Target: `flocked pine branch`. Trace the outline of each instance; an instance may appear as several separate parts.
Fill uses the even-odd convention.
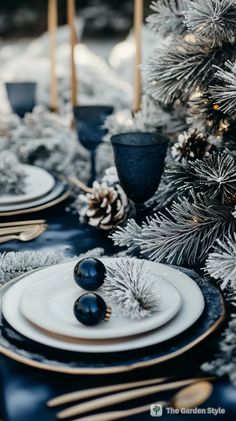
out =
[[[221,287],[223,290],[228,286],[232,287],[236,292],[236,235],[235,232],[232,236],[226,237],[222,240],[218,239],[213,251],[210,253],[206,262],[206,272],[213,278],[220,281]]]
[[[142,229],[133,219],[129,219],[125,227],[118,227],[116,231],[111,235],[112,240],[113,240],[115,245],[117,245],[121,247],[125,247],[127,248],[129,253],[133,254],[135,252],[139,250],[139,240],[141,239]]]
[[[69,260],[69,258],[66,258],[62,252],[49,251],[45,252],[35,251],[24,251],[22,252],[12,252],[0,254],[0,284],[4,284],[11,279],[24,273],[38,268],[41,268],[53,265]]]
[[[236,222],[231,212],[227,207],[216,201],[208,201],[204,195],[198,195],[192,204],[189,200],[184,199],[179,203],[173,203],[171,210],[164,214],[157,215],[152,219],[143,227],[141,240],[139,241],[141,253],[149,259],[157,261],[162,261],[171,264],[195,264],[202,261],[206,258],[208,252],[214,243],[216,239],[221,237],[228,232],[233,232],[236,227]]]
[[[236,7],[235,0],[192,0],[188,8],[184,13],[185,18],[185,22],[190,31],[194,32],[194,35],[205,41],[211,42],[215,45],[222,45],[223,42],[227,42],[231,43],[235,42],[236,30]]]
[[[26,186],[26,174],[23,167],[19,161],[16,155],[10,151],[6,150],[0,152],[0,195],[15,194],[23,194],[25,190]]]
[[[128,251],[139,250],[143,256],[151,260],[166,262],[170,264],[195,264],[205,259],[209,250],[215,242],[217,238],[222,238],[225,234],[233,232],[236,228],[236,221],[231,212],[231,208],[215,200],[209,200],[204,195],[192,196],[193,203],[185,197],[179,202],[174,202],[170,210],[164,214],[160,214],[148,220],[141,228],[131,219],[127,228],[120,229],[115,232],[112,237],[116,245],[128,247]]]
[[[147,84],[147,91],[152,97],[166,104],[172,103],[176,98],[184,101],[188,100],[196,91],[200,90],[205,91],[212,82],[214,78],[215,69],[213,65],[221,67],[227,59],[233,61],[236,57],[236,50],[229,44],[224,44],[221,48],[217,46],[212,46],[208,43],[203,44],[186,42],[181,39],[178,39],[169,46],[163,49],[156,49],[148,60],[144,68]]]
[[[196,160],[193,162],[188,161],[178,162],[175,161],[169,164],[169,168],[166,169],[166,177],[169,182],[169,188],[174,187],[180,192],[194,190],[198,192],[204,192],[210,198],[218,197],[222,201],[231,198],[234,194],[236,190],[236,166],[235,159],[227,153],[218,153],[214,152],[213,154],[200,160]]]
[[[236,116],[236,61],[232,64],[229,60],[225,64],[226,69],[218,68],[217,73],[216,71],[215,77],[221,81],[221,84],[216,84],[210,88],[211,93],[212,97],[216,102],[220,104],[220,108],[223,112],[227,113],[232,116]]]
[[[124,316],[134,319],[141,319],[149,316],[154,312],[160,310],[160,298],[159,291],[148,267],[146,266],[144,261],[134,258],[123,257],[110,264],[107,265],[107,272],[105,281],[103,287],[106,296],[112,303],[116,304]]]
[[[183,22],[184,17],[183,14],[183,0],[158,0],[152,2],[150,6],[154,13],[148,16],[147,21],[149,27],[153,30],[157,32],[162,36],[165,37],[169,35],[179,34],[183,34],[187,30],[186,26]]]

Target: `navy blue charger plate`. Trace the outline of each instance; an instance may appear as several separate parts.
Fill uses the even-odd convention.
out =
[[[198,346],[219,328],[225,317],[225,306],[222,294],[218,287],[202,278],[194,272],[186,269],[180,269],[197,282],[203,294],[205,301],[205,308],[199,320],[185,332],[166,342],[134,351],[128,351],[113,353],[95,354],[71,352],[48,347],[33,341],[23,336],[14,330],[3,318],[0,303],[0,353],[14,360],[33,367],[51,371],[69,374],[105,374],[120,373],[136,369],[148,367],[171,360],[184,354]],[[24,277],[24,274],[1,288],[0,293],[0,301],[7,290],[7,289]],[[189,297],[190,300],[195,297]]]

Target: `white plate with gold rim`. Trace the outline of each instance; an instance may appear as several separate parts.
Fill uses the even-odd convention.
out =
[[[189,277],[181,272],[168,266],[152,262],[147,262],[152,271],[156,271],[174,285],[175,285],[182,297],[182,305],[180,310],[172,320],[158,329],[140,335],[118,339],[93,341],[84,339],[76,340],[65,339],[59,335],[54,336],[46,331],[39,329],[34,325],[24,318],[20,310],[20,305],[22,294],[31,283],[31,275],[27,276],[11,287],[3,298],[3,314],[8,323],[17,331],[28,338],[45,345],[56,348],[71,351],[80,352],[97,353],[125,351],[142,348],[163,342],[174,337],[187,329],[198,320],[204,308],[204,299],[201,291],[197,284]],[[71,262],[57,266],[61,268],[65,265],[70,265]],[[9,292],[14,290],[14,294]],[[43,272],[43,269],[38,272]]]
[[[42,168],[36,166],[28,165],[22,165],[22,171],[24,171],[26,175],[25,182],[25,192],[21,194],[17,194],[0,195],[0,206],[1,210],[5,210],[7,208],[11,205],[15,205],[20,204],[37,199],[44,196],[54,188],[55,184],[55,180],[52,175]]]

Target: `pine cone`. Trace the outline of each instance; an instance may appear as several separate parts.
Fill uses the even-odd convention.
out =
[[[109,230],[126,219],[128,210],[128,200],[126,195],[123,190],[118,183],[113,186],[109,186],[106,182],[98,183],[96,180],[93,184],[93,193],[89,193],[82,197],[85,203],[85,208],[80,210],[80,215],[84,217],[88,220],[88,224],[95,227],[99,228],[103,230]]]
[[[192,161],[196,159],[201,159],[209,155],[214,150],[214,146],[208,142],[207,137],[200,133],[196,130],[191,130],[187,132],[184,132],[178,136],[178,140],[173,146],[171,150],[171,155],[175,160],[180,161],[183,159],[191,160]]]

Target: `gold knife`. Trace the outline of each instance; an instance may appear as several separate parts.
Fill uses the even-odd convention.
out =
[[[2,223],[0,223],[0,229],[1,227],[5,227],[20,226],[29,225],[42,224],[46,223],[46,220],[42,219],[38,220],[34,220],[18,221],[17,221]]]

